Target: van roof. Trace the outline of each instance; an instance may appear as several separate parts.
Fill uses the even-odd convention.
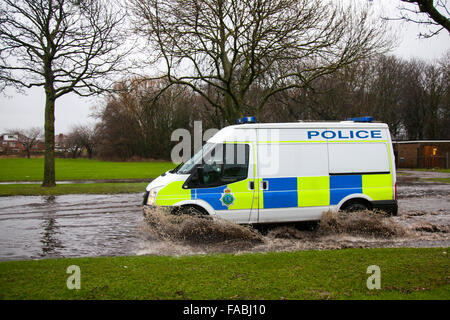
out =
[[[335,122],[301,122],[279,123],[251,123],[228,126],[237,129],[263,128],[266,129],[278,129],[301,128],[388,128],[387,124],[383,123],[373,122],[365,122],[343,121]]]
[[[367,123],[348,121],[344,121],[340,122],[303,122],[281,123],[250,123],[228,126],[223,128],[207,141],[214,143],[220,143],[223,141],[245,141],[254,139],[256,138],[248,135],[253,131],[247,129],[275,129],[279,130],[288,129],[313,129],[311,130],[320,129],[336,129],[334,130],[343,129],[378,129],[387,130],[388,126],[383,123]]]

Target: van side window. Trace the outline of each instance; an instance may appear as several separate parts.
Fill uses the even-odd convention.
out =
[[[334,143],[328,145],[329,169],[330,174],[347,174],[351,173],[355,174],[360,173],[389,173],[390,171],[389,146],[385,143],[370,142],[372,143]]]
[[[247,178],[249,162],[249,145],[245,144],[217,144],[211,152],[203,156],[202,164],[198,166],[193,172],[186,184],[189,188],[201,188],[216,187],[236,182]]]

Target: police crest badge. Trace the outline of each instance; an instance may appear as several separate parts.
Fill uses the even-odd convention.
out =
[[[227,187],[221,195],[220,202],[221,200],[222,205],[226,206],[227,208],[232,205],[234,204],[234,196],[230,189]]]

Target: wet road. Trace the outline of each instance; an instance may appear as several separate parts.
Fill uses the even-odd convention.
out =
[[[182,244],[151,240],[143,232],[143,218],[141,206],[142,194],[119,194],[115,195],[76,195],[52,196],[0,197],[0,261],[68,257],[132,255],[136,254],[180,254],[205,253],[202,247],[193,248]],[[427,183],[416,179],[399,177],[399,216],[392,219],[400,225],[415,230],[419,227],[427,231],[415,232],[412,237],[383,241],[344,236],[328,238],[326,247],[312,241],[307,243],[302,240],[294,239],[290,242],[266,239],[265,244],[251,250],[258,251],[285,250],[288,244],[292,250],[319,248],[334,248],[360,246],[364,242],[369,246],[450,246],[450,240],[448,230],[450,226],[450,184]]]
[[[137,227],[142,218],[142,212],[141,208],[142,194],[120,194],[116,195],[85,195],[39,196],[0,197],[0,260],[36,259],[43,258],[94,256],[128,255],[134,252],[139,239]]]

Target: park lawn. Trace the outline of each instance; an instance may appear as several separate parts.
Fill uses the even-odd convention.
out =
[[[0,184],[0,196],[16,196],[21,195],[25,196],[38,195],[54,195],[77,194],[105,194],[128,193],[135,193],[144,192],[148,183],[143,183],[100,183],[60,184],[55,187],[47,188],[41,187],[41,184],[6,184],[4,185]]]
[[[56,180],[86,180],[109,179],[148,179],[157,177],[168,170],[172,169],[176,166],[170,162],[159,161],[143,162],[111,162],[88,159],[64,159],[56,158],[55,162]],[[6,158],[0,160],[0,181],[41,181],[43,177],[44,158],[38,158],[26,159],[24,158]]]
[[[174,257],[156,256],[107,257],[13,261],[0,263],[0,299],[7,299],[446,299],[450,299],[449,269],[448,248],[385,248],[383,249],[346,249],[342,250],[254,253],[236,255],[228,254]],[[81,271],[81,290],[67,290],[66,282],[69,275],[65,270],[71,265],[78,265]],[[369,276],[366,272],[369,265],[378,265],[381,271],[381,290],[369,290],[365,284]]]

